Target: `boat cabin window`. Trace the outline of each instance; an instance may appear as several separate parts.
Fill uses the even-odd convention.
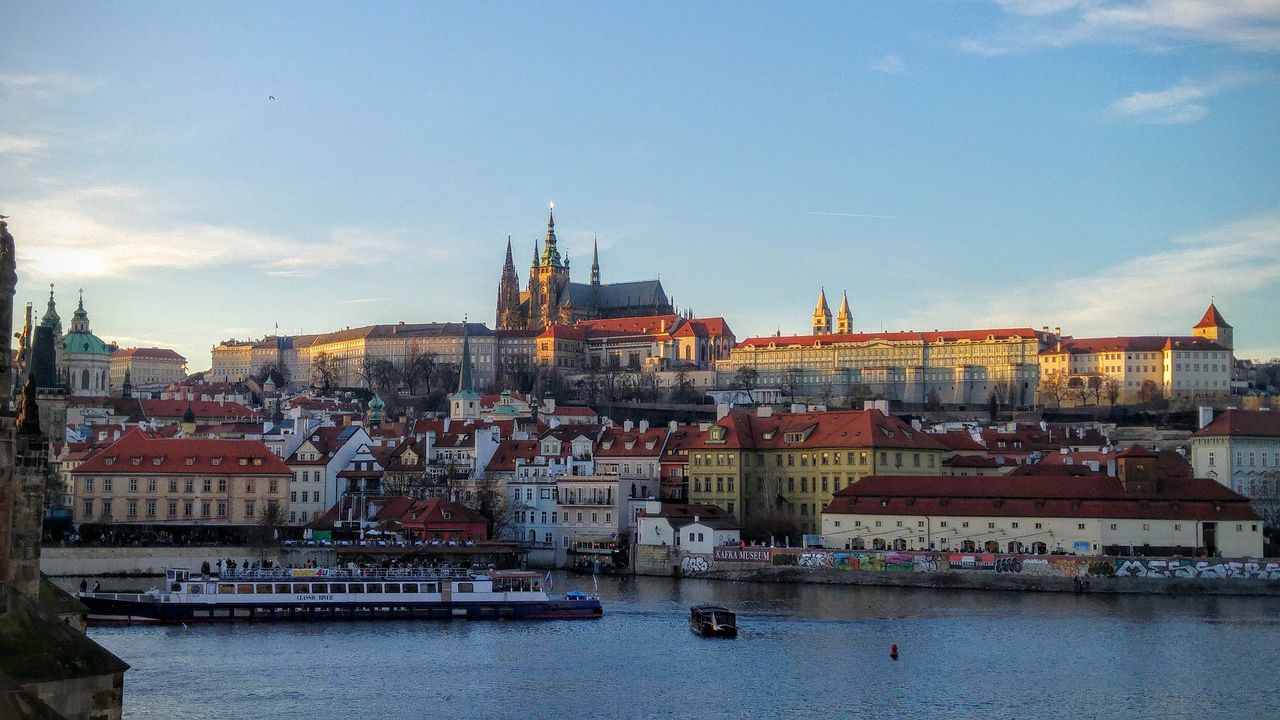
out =
[[[398,593],[401,591],[401,587],[399,583],[387,583],[384,587],[384,592],[389,593]]]
[[[193,594],[203,594],[203,585],[194,583],[187,586],[187,592]]]
[[[275,584],[275,593],[280,594],[286,594],[291,592],[290,585],[286,584]]]
[[[330,593],[343,593],[347,592],[347,587],[345,583],[333,583],[329,585]]]
[[[311,586],[311,593],[325,593],[329,592],[327,584],[323,583],[313,583]]]
[[[425,583],[421,585],[421,592],[430,593],[438,593],[439,591],[438,583]]]
[[[268,594],[272,593],[272,585],[268,583],[256,584],[256,592],[259,594]]]
[[[470,593],[474,592],[474,584],[469,582],[460,582],[456,585],[458,593]]]
[[[402,585],[404,593],[418,593],[418,584],[414,583],[405,583]]]
[[[236,592],[240,594],[254,594],[254,588],[253,584],[244,583],[246,584],[238,584],[236,587]]]
[[[368,593],[382,593],[382,584],[378,583],[371,583],[366,586]]]
[[[234,585],[228,583],[226,584],[218,584],[217,589],[218,594],[232,594],[234,591]]]
[[[364,593],[364,585],[360,583],[349,583],[348,586],[348,593]]]
[[[294,593],[302,593],[304,594],[310,592],[310,587],[308,583],[295,583],[292,588]]]

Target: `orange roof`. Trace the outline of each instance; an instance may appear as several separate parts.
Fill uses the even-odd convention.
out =
[[[741,342],[737,347],[767,347],[772,344],[780,347],[799,346],[811,346],[821,343],[825,345],[866,343],[876,341],[899,342],[927,342],[931,343],[956,342],[961,340],[982,341],[992,338],[996,340],[1024,339],[1029,340],[1039,340],[1039,334],[1032,327],[1024,328],[967,330],[923,332],[896,332],[810,335],[778,336],[768,336],[748,338]]]
[[[1118,336],[1098,338],[1062,338],[1060,350],[1052,347],[1043,351],[1042,354],[1051,355],[1062,353],[1085,354],[1104,352],[1160,352],[1166,350],[1224,350],[1228,349],[1206,338],[1186,336]]]
[[[111,358],[113,359],[122,358],[120,359],[135,357],[153,359],[174,360],[186,362],[185,357],[170,349],[150,347],[151,348],[128,348],[118,350],[112,353]]]
[[[1220,327],[1228,329],[1233,328],[1225,320],[1217,309],[1212,301],[1200,321],[1193,327],[1196,329],[1214,327]]]
[[[262,443],[256,440],[186,438],[176,439],[158,438],[136,429],[127,433],[114,443],[98,452],[72,472],[80,474],[161,474],[236,475],[290,475],[290,469]]]
[[[1201,437],[1225,436],[1280,437],[1280,412],[1266,411],[1226,410],[1207,425],[1192,434]]]
[[[841,411],[798,413],[775,413],[766,417],[747,411],[731,412],[715,424],[726,428],[723,442],[712,441],[710,431],[702,433],[688,447],[703,449],[736,448],[757,450],[810,449],[826,447],[862,447],[943,450],[947,449],[929,434],[916,430],[896,417],[883,414],[877,409],[858,411]],[[803,435],[800,440],[793,439],[796,433]]]

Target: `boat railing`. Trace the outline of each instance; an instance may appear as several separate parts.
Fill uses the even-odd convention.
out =
[[[334,568],[253,568],[246,570],[230,570],[210,575],[205,579],[219,581],[240,581],[263,580],[279,581],[344,580],[396,579],[401,580],[467,580],[476,578],[476,573],[464,568]],[[199,574],[192,574],[191,579],[200,579]]]

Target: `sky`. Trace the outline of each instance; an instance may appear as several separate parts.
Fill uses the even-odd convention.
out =
[[[592,239],[598,238],[604,282],[659,278],[681,308],[727,319],[737,336],[807,332],[819,289],[825,286],[833,311],[846,290],[858,331],[1058,326],[1073,336],[1188,334],[1212,298],[1234,328],[1237,357],[1280,357],[1280,0],[1029,0],[879,3],[176,3],[0,2],[0,204],[20,253],[17,307],[32,301],[39,317],[53,282],[65,324],[82,289],[94,332],[109,342],[177,348],[194,371],[207,368],[216,342],[388,322],[492,321],[507,236],[523,279],[553,200],[558,235],[576,281],[587,282]]]

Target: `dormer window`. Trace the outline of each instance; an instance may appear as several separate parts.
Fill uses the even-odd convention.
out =
[[[261,466],[263,463],[263,459],[260,457],[255,457],[253,460],[253,464],[256,466]]]
[[[163,461],[163,456],[153,457],[152,462],[153,466],[160,466]]]
[[[191,466],[195,464],[196,457],[190,456],[185,458],[185,463],[187,466]]]
[[[239,457],[239,465],[243,466],[247,466],[248,464],[249,459],[245,457],[241,457],[240,459]]]
[[[112,456],[104,458],[104,464],[109,466],[114,464],[116,458],[115,456]]]
[[[802,443],[804,440],[804,432],[789,432],[784,434],[784,442],[789,443]]]
[[[131,458],[131,464],[136,466],[141,464],[142,460],[141,456],[135,456]]]
[[[217,466],[221,464],[222,458],[220,457],[215,457],[210,460],[212,466]]]

